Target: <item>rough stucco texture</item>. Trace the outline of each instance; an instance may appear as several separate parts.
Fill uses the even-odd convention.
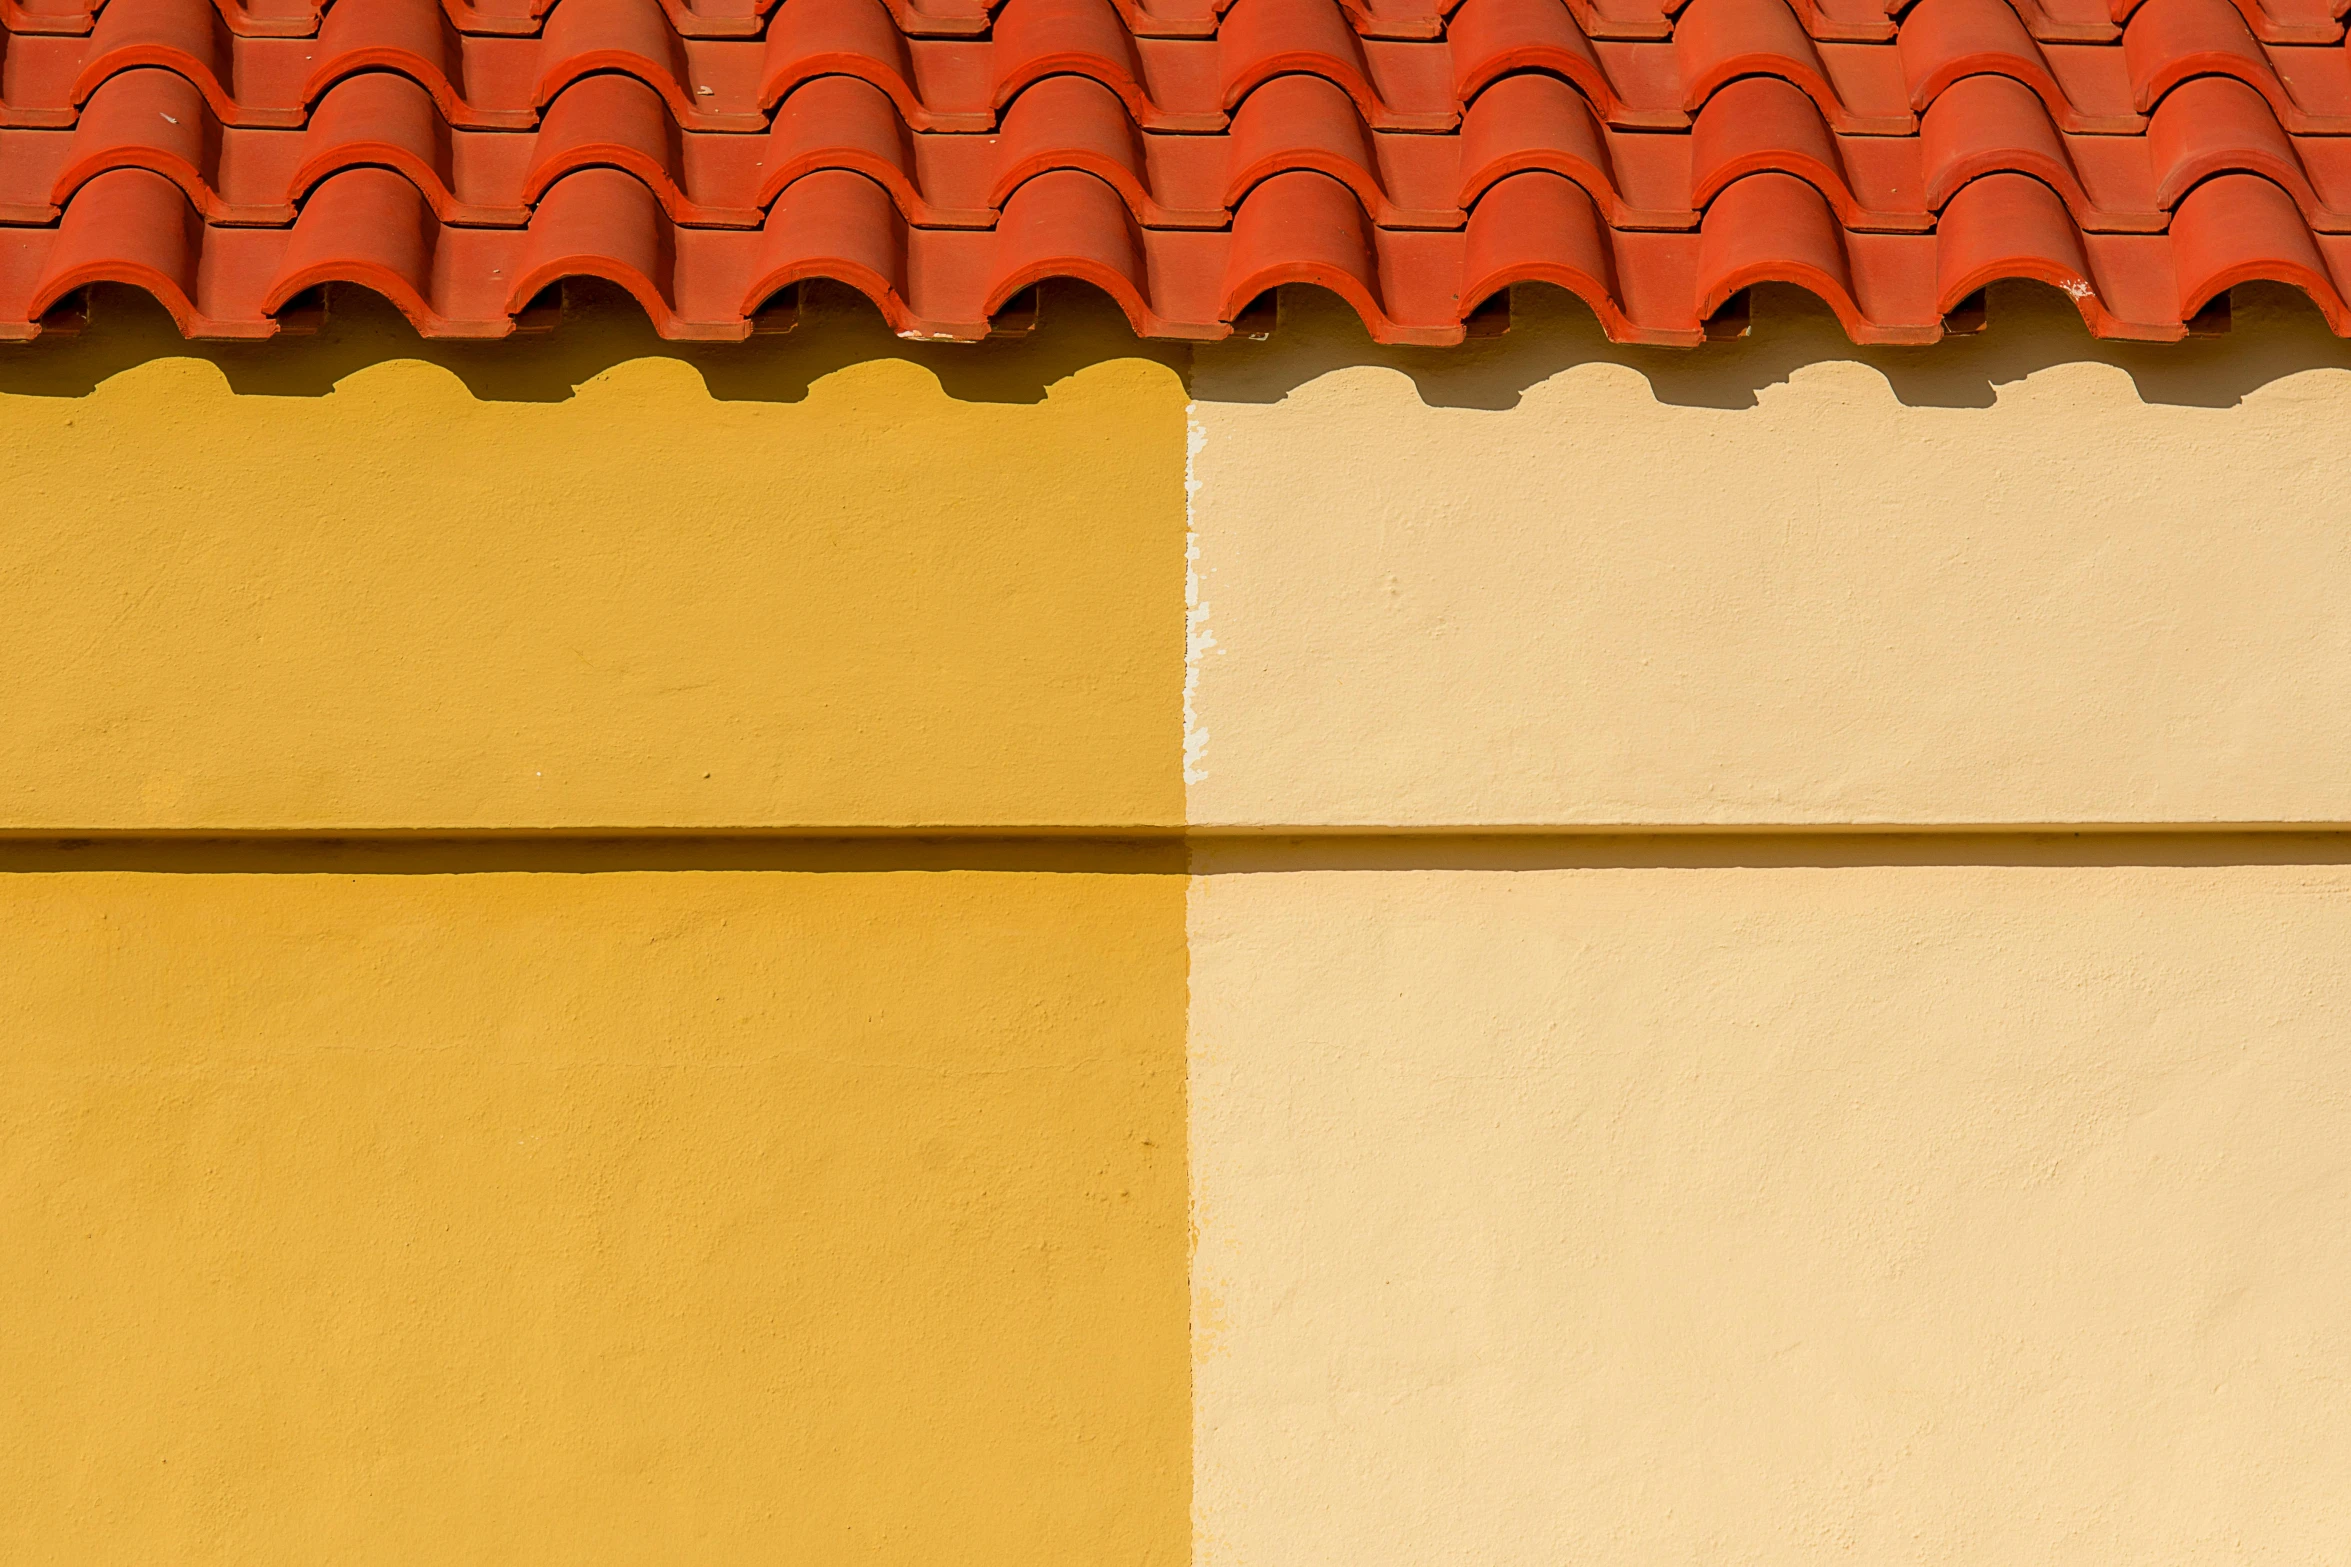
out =
[[[2253,299],[2223,342],[2116,349],[2011,289],[1979,343],[1863,356],[1765,291],[1753,339],[1685,355],[1624,353],[1529,297],[1509,337],[1449,354],[1378,351],[1305,298],[1270,342],[1151,358],[1095,303],[1053,294],[1032,340],[920,349],[823,310],[791,338],[687,352],[591,308],[543,342],[431,349],[361,308],[310,342],[198,352],[109,307],[86,338],[0,357],[0,835],[227,834],[225,841],[6,847],[0,863],[0,1560],[65,1566],[778,1562],[802,1567],[1652,1567],[1822,1560],[2030,1567],[2333,1561],[2351,1530],[2351,1055],[2351,876],[2341,838],[2073,843],[1995,834],[1942,864],[1848,831],[1806,864],[1784,838],[1375,840],[1315,829],[2351,821],[2351,532],[2340,526],[2348,346]],[[1200,838],[1188,887],[1169,844],[921,845],[906,828],[1162,830],[1188,821],[1305,832]],[[465,830],[438,844],[320,845],[362,828]],[[762,834],[839,827],[883,838],[826,847]]]
[[[10,1216],[0,1258],[0,1559],[25,1564],[567,1563],[1181,1564],[1188,1544],[1182,878],[1169,875],[759,872],[445,875],[36,873],[0,876],[1,1210]]]
[[[2351,1003],[2351,869],[2281,866],[2066,868],[2017,865],[1210,874],[1192,892],[1191,1118],[1196,1210],[1196,1557],[1203,1567],[1852,1561],[2135,1567],[2154,1562],[2331,1560],[2351,1531],[2343,1474],[2351,1456],[2350,1059],[2339,1046]]]
[[[0,830],[1139,825],[1179,821],[1183,386],[1174,367],[1140,356],[1122,327],[1069,311],[1037,343],[915,350],[853,317],[693,360],[662,347],[625,311],[573,321],[550,343],[425,348],[398,323],[360,314],[319,339],[195,358],[160,319],[112,302],[90,339],[24,349],[0,366],[0,667],[36,672],[0,697]]]
[[[1830,321],[1773,298],[1753,341],[1682,356],[1612,350],[1574,320],[1530,319],[1494,344],[1455,354],[1365,351],[1336,309],[1298,309],[1269,343],[1203,346],[1193,376],[1195,616],[1190,817],[1194,823],[1405,826],[2347,821],[2351,813],[2351,536],[2341,523],[2351,452],[2338,437],[2351,360],[2307,310],[2241,309],[2235,336],[2205,344],[2136,350],[2089,344],[2066,305],[2009,291],[1980,342],[1859,355]]]

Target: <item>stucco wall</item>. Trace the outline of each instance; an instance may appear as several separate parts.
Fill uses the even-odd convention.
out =
[[[315,340],[199,352],[108,296],[89,335],[0,356],[0,955],[0,1395],[0,1555],[63,1563],[611,1560],[1407,1567],[1443,1561],[2314,1561],[2343,1533],[2351,1092],[2342,1075],[2351,614],[2340,433],[2351,359],[2305,310],[2249,293],[2230,338],[2144,351],[2089,344],[2064,305],[2007,289],[1977,342],[1856,354],[1817,312],[1763,289],[1753,338],[1685,354],[1631,354],[1531,290],[1508,337],[1450,352],[1382,351],[1308,294],[1265,344],[1138,347],[1103,302],[1052,289],[1035,338],[915,349],[828,305],[791,337],[681,353],[593,294],[551,339],[426,351],[381,310],[347,309]]]
[[[1164,737],[1179,724],[1182,380],[1101,312],[1066,315],[1050,338],[972,353],[904,345],[856,314],[825,315],[799,335],[693,356],[660,345],[626,306],[598,300],[547,342],[425,348],[387,308],[354,308],[321,339],[201,351],[184,348],[158,311],[108,297],[90,337],[0,355],[0,493],[8,496],[9,543],[0,567],[0,664],[27,671],[0,726],[0,826],[13,830],[651,829],[1172,824],[1181,820],[1181,779]]]
[[[146,869],[73,869],[90,851],[16,855],[0,873],[1,1203],[0,1332],[0,1557],[16,1563],[296,1562],[1182,1562],[1187,1544],[1183,878],[1060,870],[605,868],[583,849],[499,871],[323,848],[239,870],[163,854]]]
[[[1202,349],[1193,372],[1188,815],[1197,828],[1190,926],[1197,1562],[1222,1567],[1401,1567],[1433,1561],[2137,1563],[2325,1559],[2347,1533],[2351,1301],[2351,1085],[2341,1066],[2351,895],[2343,838],[2213,834],[2210,823],[2351,823],[2351,565],[2342,443],[2351,359],[2304,308],[2249,294],[2230,338],[2162,354],[2089,344],[2060,300],[2003,290],[1984,339],[1923,352],[1852,353],[1818,309],[1767,295],[1753,339],[1689,356],[1627,354],[1528,298],[1509,337],[1449,356],[1366,350],[1336,311],[1300,299],[1272,341]]]
[[[2351,820],[2351,582],[2351,455],[2334,435],[2351,389],[2351,357],[2303,303],[2249,298],[2232,337],[2161,349],[2093,344],[2051,290],[2000,291],[1986,336],[1933,349],[1855,353],[1820,307],[1773,295],[1751,340],[1687,355],[1618,351],[1531,289],[1512,334],[1456,354],[1366,351],[1339,309],[1303,299],[1271,341],[1204,347],[1192,377],[1196,619],[1213,645],[1196,655],[1190,819],[1199,824],[1411,827],[2316,822]]]
[[[2343,1471],[2351,1450],[2351,1255],[2351,1064],[2340,1047],[2351,1006],[2351,874],[2332,845],[2239,845],[2258,864],[2174,864],[2143,842],[2112,863],[2065,863],[2064,846],[1953,840],[1872,853],[1848,840],[1713,858],[1697,845],[1657,846],[1584,868],[1492,845],[1481,869],[1310,868],[1234,850],[1203,855],[1191,908],[1198,1555],[1203,1565],[1807,1561],[2129,1564],[2328,1559],[2351,1531]]]

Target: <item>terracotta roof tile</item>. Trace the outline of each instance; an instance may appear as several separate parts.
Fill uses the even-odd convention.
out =
[[[431,335],[504,337],[565,277],[598,276],[630,290],[665,336],[725,340],[789,322],[794,284],[825,277],[862,290],[907,335],[980,338],[1043,279],[1081,278],[1113,296],[1140,333],[1223,337],[1273,287],[1304,282],[1341,294],[1381,341],[1445,344],[1496,326],[1510,285],[1544,281],[1578,293],[1619,340],[1696,344],[1764,280],[1813,290],[1861,342],[1923,343],[1970,325],[1971,297],[1998,278],[2036,278],[2065,290],[2100,335],[2178,339],[2236,282],[2268,278],[2304,289],[2339,331],[2351,333],[2351,67],[2340,0],[1101,0],[0,0],[0,337],[29,338],[66,321],[76,291],[101,280],[147,288],[192,336],[263,337],[299,323],[321,284],[374,289]]]

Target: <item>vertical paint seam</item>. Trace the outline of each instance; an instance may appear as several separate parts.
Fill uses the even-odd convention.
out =
[[[1188,874],[1185,892],[1185,946],[1186,968],[1184,1047],[1185,1154],[1187,1201],[1186,1274],[1186,1365],[1189,1414],[1186,1512],[1189,1527],[1188,1562],[1195,1567],[1209,1556],[1199,1485],[1199,1464],[1205,1438],[1199,1394],[1203,1310],[1201,1276],[1202,1194],[1198,1157],[1201,1135],[1194,1090],[1198,1075],[1194,1029],[1198,1002],[1194,928],[1206,886]],[[1208,624],[1210,609],[1202,594],[1197,505],[1201,484],[1197,465],[1207,437],[1196,400],[1187,400],[1184,482],[1186,647],[1182,703],[1183,737],[1181,776],[1186,788],[1185,821],[1195,818],[1189,791],[1207,777],[1204,761],[1209,734],[1199,725],[1198,694],[1202,660],[1215,641]]]

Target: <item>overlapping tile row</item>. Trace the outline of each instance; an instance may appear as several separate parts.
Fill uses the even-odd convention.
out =
[[[1455,0],[1343,5],[1337,0],[999,0],[447,0],[0,0],[0,336],[30,337],[67,322],[76,291],[101,280],[149,288],[193,335],[268,336],[321,284],[374,288],[432,334],[502,336],[565,276],[602,276],[633,291],[665,335],[726,340],[789,321],[794,284],[826,277],[864,290],[903,333],[981,337],[1027,288],[1060,276],[1107,290],[1142,333],[1218,338],[1282,283],[1319,284],[1348,298],[1381,340],[1443,344],[1500,325],[1509,286],[1544,281],[1579,293],[1619,339],[1689,344],[1752,282],[1790,281],[1827,299],[1858,341],[1927,342],[1967,322],[1969,297],[2004,276],[2061,286],[2100,334],[2175,339],[2233,283],[2264,277],[2303,287],[2340,326],[2351,215],[2351,57],[2337,0]]]

